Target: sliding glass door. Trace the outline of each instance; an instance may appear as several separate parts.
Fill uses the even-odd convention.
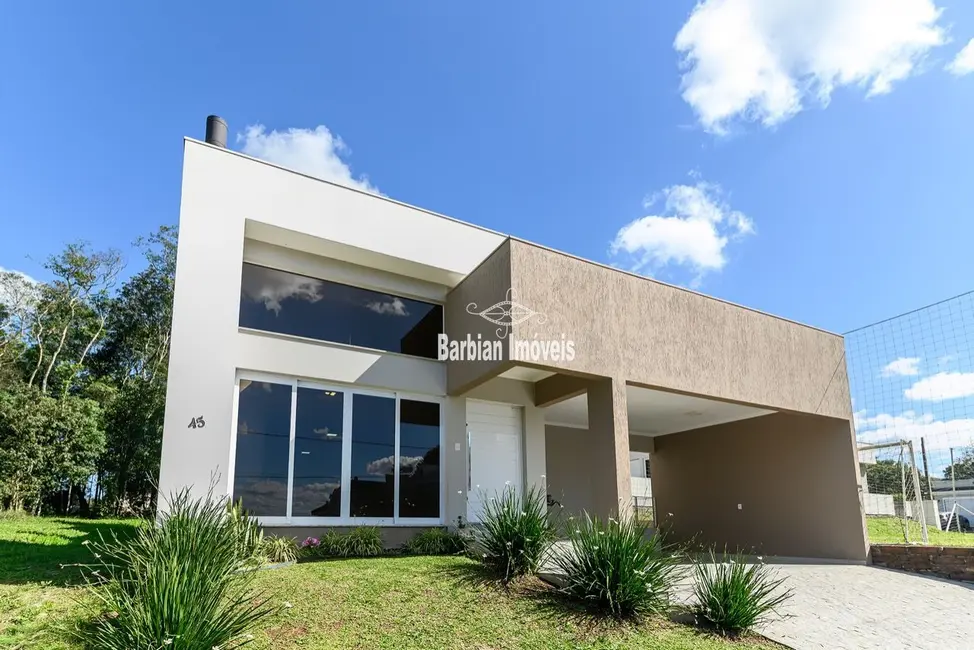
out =
[[[293,462],[292,517],[341,517],[342,452],[344,437],[344,392],[297,387],[297,397]]]
[[[364,394],[352,394],[352,414],[353,428],[351,448],[350,516],[358,518],[391,518],[395,515],[396,399]]]
[[[290,385],[241,379],[239,383],[238,410],[236,432],[236,456],[233,489],[233,499],[243,499],[245,506],[253,515],[261,517],[287,517],[287,511],[290,423],[292,389]]]
[[[437,399],[391,392],[386,393],[280,379],[243,375],[239,379],[233,482],[233,498],[243,500],[244,507],[267,523],[305,525],[382,524],[420,525],[442,523],[441,404]]]

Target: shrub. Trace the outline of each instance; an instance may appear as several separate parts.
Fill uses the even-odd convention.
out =
[[[379,529],[373,526],[362,526],[354,529],[346,535],[341,536],[340,547],[340,556],[345,557],[372,557],[381,555],[385,550]]]
[[[235,503],[228,499],[226,503],[226,515],[231,535],[235,541],[238,556],[245,565],[254,565],[258,566],[264,562],[264,538],[262,529],[255,519],[250,517],[243,508],[242,499]]]
[[[309,536],[299,544],[298,551],[299,557],[306,558],[311,558],[318,557],[321,552],[321,540],[317,537],[311,537]]]
[[[420,532],[404,545],[403,550],[406,554],[419,555],[451,555],[464,553],[467,545],[466,540],[460,533],[434,528]]]
[[[95,561],[87,567],[88,588],[103,611],[90,627],[79,631],[79,638],[90,646],[106,650],[129,650],[133,648],[169,648],[173,650],[197,650],[203,648],[234,648],[245,643],[247,630],[277,609],[252,587],[256,571],[241,570],[238,543],[224,505],[209,495],[200,499],[192,499],[187,489],[169,498],[169,510],[162,515],[157,525],[142,526],[133,536],[122,539],[114,535],[90,544]]]
[[[320,536],[318,546],[315,550],[314,555],[320,557],[340,557],[344,556],[345,550],[345,536],[335,531],[329,531]]]
[[[545,493],[534,486],[524,493],[518,493],[509,486],[501,494],[486,500],[480,529],[476,538],[479,553],[484,564],[500,575],[505,583],[523,576],[535,574],[541,566],[556,535],[556,528],[549,515]]]
[[[646,540],[646,526],[633,516],[617,520],[610,518],[605,522],[587,516],[569,526],[568,536],[571,549],[556,555],[552,560],[564,577],[563,592],[596,610],[618,618],[637,617],[652,614],[666,614],[670,608],[670,593],[683,574],[678,552],[665,546],[662,534],[658,533]]]
[[[723,633],[737,634],[749,630],[777,611],[778,607],[791,597],[790,589],[781,589],[784,579],[778,579],[772,569],[761,562],[749,564],[741,554],[734,554],[719,562],[712,548],[709,554],[709,562],[697,562],[695,566],[696,582],[694,591],[697,602],[695,612]]]
[[[277,536],[267,538],[263,542],[263,554],[269,562],[274,564],[292,562],[296,560],[298,555],[298,545],[292,537]]]

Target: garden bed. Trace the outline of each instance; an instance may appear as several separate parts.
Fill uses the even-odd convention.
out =
[[[665,648],[676,650],[768,649],[781,647],[756,638],[732,642],[698,629],[654,620],[635,625],[602,622],[567,606],[550,589],[536,580],[526,580],[505,591],[486,580],[479,564],[465,558],[403,556],[302,563],[281,570],[260,572],[256,585],[283,606],[280,612],[260,624],[254,631],[253,649],[291,649],[386,648],[400,650],[438,648],[517,648],[556,649],[583,648]],[[81,542],[103,529],[129,530],[133,524],[124,522],[99,523],[88,520],[17,518],[0,522],[0,647],[58,650],[80,649],[67,633],[72,626],[83,623],[77,568],[59,565],[87,561],[87,549]]]

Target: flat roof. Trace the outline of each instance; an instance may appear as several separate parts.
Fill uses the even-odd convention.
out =
[[[407,203],[393,199],[387,196],[351,187],[315,176],[275,163],[224,147],[220,147],[185,135],[183,141],[203,146],[268,166],[352,192],[361,194],[456,223],[464,226],[510,239],[586,263],[604,268],[708,299],[842,338],[842,335],[825,329],[773,314],[764,311],[653,278],[552,248],[538,243],[527,240]]]

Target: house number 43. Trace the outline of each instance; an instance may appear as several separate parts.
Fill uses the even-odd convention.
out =
[[[205,428],[205,419],[201,416],[197,416],[199,417],[192,418],[188,426],[188,428],[194,429],[199,428]]]

